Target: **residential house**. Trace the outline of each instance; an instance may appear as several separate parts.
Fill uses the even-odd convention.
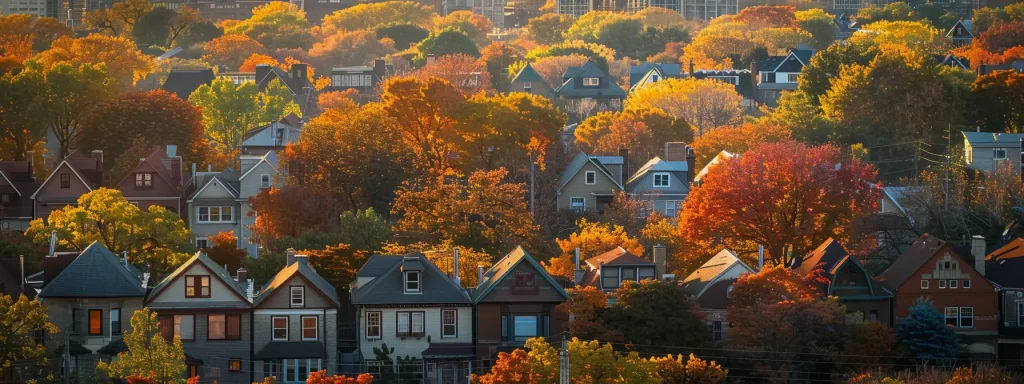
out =
[[[0,161],[0,231],[23,231],[27,229],[30,222],[33,218],[33,201],[30,197],[39,187],[34,174],[32,152],[30,151],[26,154],[28,159],[23,161]]]
[[[508,92],[522,92],[535,94],[550,99],[554,99],[554,91],[547,83],[533,68],[528,62],[516,75],[510,83]]]
[[[834,22],[837,26],[836,41],[844,41],[847,39],[860,29],[859,25],[856,20],[852,20],[848,14],[843,13],[836,18]],[[844,3],[853,3],[859,5],[860,1],[858,0],[833,0],[835,4]],[[859,9],[859,7],[855,8],[844,8],[847,9]]]
[[[203,69],[171,69],[160,89],[172,94],[183,100],[187,100],[192,93],[202,85],[211,85],[216,76],[211,68]]]
[[[233,82],[233,84],[237,86],[242,84],[251,82],[256,83],[256,72],[243,72],[221,71],[216,74],[216,78],[219,80],[229,80]]]
[[[592,286],[609,294],[609,304],[614,303],[614,293],[626,281],[638,282],[642,280],[653,279],[673,279],[674,276],[666,274],[666,258],[667,254],[664,246],[658,246],[652,247],[653,262],[635,255],[620,247],[588,259],[581,266],[578,253],[575,261],[574,282],[577,287]]]
[[[252,334],[251,326],[253,287],[244,269],[238,271],[238,280],[232,279],[228,272],[202,252],[198,252],[152,289],[145,302],[146,306],[157,313],[160,324],[160,333],[170,341],[176,336],[181,339],[185,352],[189,357],[188,377],[199,376],[202,383],[248,384],[253,382],[252,371]]]
[[[290,69],[286,71],[276,66],[267,64],[258,64],[256,67],[255,78],[260,90],[264,90],[274,79],[278,80],[288,88],[293,98],[293,100],[299,107],[302,116],[311,116],[317,109],[317,92],[311,83],[308,78],[308,64],[297,63],[291,65]]]
[[[104,171],[103,154],[99,149],[87,154],[80,151],[75,151],[58,163],[47,178],[30,197],[33,202],[33,217],[46,219],[51,211],[60,209],[69,205],[76,205],[79,197],[100,187],[103,182]]]
[[[946,37],[950,39],[954,47],[959,47],[970,44],[973,40],[973,36],[971,28],[972,26],[972,21],[961,18],[957,22],[947,33]]]
[[[967,167],[981,171],[993,172],[999,167],[1009,166],[1012,172],[1020,174],[1024,152],[1021,144],[1024,139],[1024,134],[1008,133],[974,132],[963,131],[965,158]]]
[[[422,254],[413,253],[404,256],[374,255],[360,269],[351,290],[351,299],[357,310],[358,338],[359,350],[370,371],[375,373],[395,369],[391,367],[381,367],[381,362],[374,350],[385,346],[395,349],[389,355],[392,360],[413,358],[414,363],[401,365],[402,371],[411,373],[426,382],[461,383],[468,374],[468,361],[476,357],[473,341],[473,302],[468,293],[455,281],[440,270]]]
[[[752,109],[756,106],[757,94],[757,89],[751,71],[746,69],[742,70],[728,69],[730,70],[692,70],[689,76],[698,79],[712,79],[735,85],[735,91],[743,97],[740,103],[741,106],[748,109]]]
[[[479,267],[482,279],[471,295],[476,308],[475,333],[477,359],[492,362],[496,361],[498,352],[509,352],[524,345],[525,340],[535,337],[544,337],[549,339],[566,331],[568,319],[555,311],[556,306],[570,299],[568,295],[546,270],[519,245],[514,250],[497,262],[487,271],[483,273],[483,266]]]
[[[617,193],[623,190],[623,181],[628,175],[627,171],[626,156],[592,156],[580,151],[561,174],[558,188],[556,192],[557,209],[567,209],[577,212],[593,211],[602,212],[605,206],[611,203]]]
[[[592,62],[588,61],[581,67],[569,67],[563,75],[559,86],[554,89],[554,93],[560,101],[568,107],[574,103],[594,101],[598,110],[620,110],[626,95],[625,91],[616,84],[615,80]]]
[[[38,296],[48,311],[50,322],[60,328],[59,333],[45,336],[46,348],[58,355],[66,349],[65,357],[71,357],[64,363],[69,371],[77,370],[82,377],[88,377],[93,372],[100,357],[96,352],[109,345],[120,343],[123,333],[130,331],[130,318],[135,311],[143,307],[148,277],[96,241],[78,253],[51,254],[44,259],[47,278]]]
[[[935,55],[934,57],[940,66],[955,68],[967,71],[971,70],[970,69],[970,64],[969,59],[965,57],[961,57],[951,54],[947,54],[945,55]]]
[[[729,323],[727,311],[733,283],[744,274],[755,274],[755,270],[739,259],[733,251],[727,249],[723,249],[684,279],[682,283],[682,288],[695,298],[701,314],[712,330],[712,340],[716,343],[723,342]]]
[[[772,106],[776,105],[781,92],[796,89],[798,85],[798,78],[804,67],[809,64],[814,51],[810,49],[792,49],[788,54],[781,56],[771,56],[757,63],[758,75],[757,90],[758,94],[757,101]]]
[[[703,20],[708,21],[723,15],[737,15],[741,9],[739,0],[684,0],[682,14],[685,18],[690,19]]]
[[[378,84],[386,79],[388,75],[391,71],[383,59],[375,59],[373,67],[365,66],[342,67],[332,68],[330,77],[331,81],[329,86],[323,91],[341,91],[352,89],[358,91],[361,99],[372,100],[376,100]]]
[[[1008,63],[1003,64],[999,65],[992,65],[980,64],[978,70],[978,75],[984,75],[989,74],[995,71],[1010,70],[1015,71],[1019,73],[1024,73],[1024,60],[1015,60]]]
[[[16,302],[21,295],[24,295],[31,299],[36,297],[36,291],[30,286],[26,284],[26,273],[24,263],[24,256],[12,257],[15,255],[4,255],[0,260],[0,294],[8,295]]]
[[[337,321],[340,301],[335,288],[311,267],[306,255],[296,255],[294,250],[288,249],[287,266],[276,274],[272,280],[263,287],[255,298],[253,310],[253,359],[255,363],[252,369],[257,382],[274,375],[282,384],[305,383],[311,372],[326,370],[328,375],[336,375],[339,360],[338,353],[338,330]]]
[[[184,171],[181,157],[177,155],[177,146],[169,145],[164,149],[157,149],[145,158],[140,159],[139,164],[119,182],[115,186],[129,202],[143,210],[147,210],[151,206],[161,206],[170,211],[180,215],[186,222],[190,210],[184,209],[188,195],[192,188],[192,176]]]
[[[659,63],[640,63],[642,64],[630,67],[630,93],[634,91],[667,78],[680,78],[688,76],[681,72],[683,67],[679,64]]]
[[[676,217],[681,207],[682,202],[690,192],[693,174],[690,170],[695,162],[694,151],[683,143],[665,143],[666,151],[664,160],[658,157],[651,159],[629,178],[624,188],[630,196],[642,201],[649,202],[649,208],[667,217]]]
[[[757,97],[754,80],[749,70],[695,70],[692,60],[689,66],[689,72],[683,72],[680,64],[644,63],[630,68],[630,93],[668,78],[679,78],[712,79],[732,84],[736,87],[736,91],[743,97],[742,106],[746,108],[753,108]]]
[[[702,168],[700,172],[699,171],[695,177],[694,175],[693,183],[696,185],[700,185],[705,177],[711,172],[714,167],[723,162],[729,159],[738,158],[739,156],[738,154],[734,154],[723,150],[718,154]]]
[[[238,248],[245,248],[251,257],[258,257],[258,245],[249,241],[249,228],[255,224],[255,215],[248,203],[249,198],[257,195],[260,190],[276,185],[277,163],[276,153],[271,151],[262,156],[244,155],[240,156],[240,172],[229,168],[221,172],[201,172],[194,176],[196,191],[188,198],[189,226],[193,234],[197,247],[204,248],[210,246],[208,239],[220,232],[234,232],[238,242]]]
[[[847,318],[856,321],[878,321],[889,325],[891,317],[890,311],[892,295],[884,289],[881,284],[877,283],[858,260],[847,252],[839,242],[830,238],[804,257],[795,259],[790,266],[791,270],[802,276],[817,274],[828,279],[828,283],[820,286],[822,293],[831,297],[837,297],[846,308]]]
[[[910,307],[918,300],[924,298],[929,300],[939,313],[943,314],[947,325],[955,329],[963,346],[975,356],[995,356],[997,347],[999,315],[997,288],[984,276],[985,247],[983,238],[976,235],[972,242],[973,261],[963,257],[948,243],[925,233],[905,251],[878,279],[884,289],[893,295],[893,325],[897,324],[909,315]],[[972,262],[979,268],[972,267]]]
[[[292,113],[276,122],[259,127],[247,132],[240,146],[240,153],[243,155],[255,155],[262,156],[272,151],[277,152],[284,150],[287,146],[298,142],[301,131],[302,123],[300,118],[296,115]]]
[[[998,354],[1002,364],[1017,367],[1024,366],[1024,282],[1020,277],[1024,272],[1024,239],[1016,238],[986,256],[984,266],[985,277],[999,286],[999,306],[1000,310],[999,325]]]

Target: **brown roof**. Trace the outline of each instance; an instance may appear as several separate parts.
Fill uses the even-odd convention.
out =
[[[87,187],[94,189],[102,186],[103,166],[103,157],[95,158],[88,154],[79,151],[75,151],[67,156],[65,160],[70,167],[88,182],[92,184]]]
[[[654,265],[654,263],[650,261],[632,254],[621,247],[617,247],[617,248],[586,260],[586,263],[589,264],[595,268],[599,268],[602,265]]]
[[[952,252],[957,253],[944,241],[928,234],[924,234],[916,241],[901,255],[896,260],[879,278],[880,282],[891,291],[895,291],[901,285],[936,254],[941,250],[947,248]]]
[[[174,177],[169,167],[176,165],[171,161],[178,158],[173,159],[169,157],[164,149],[156,149],[150,155],[143,159],[140,163],[132,172],[127,174],[124,179],[118,182],[118,186],[133,177],[133,173],[143,164],[147,164],[152,169],[170,186],[176,191],[179,195],[183,193],[183,182],[179,179],[185,175]]]

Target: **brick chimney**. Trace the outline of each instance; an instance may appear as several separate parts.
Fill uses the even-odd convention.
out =
[[[386,64],[384,59],[375,59],[374,62],[373,71],[377,78],[381,81],[385,79],[387,75]]]
[[[695,161],[695,150],[691,147],[685,147],[686,155],[685,159],[687,163],[688,167],[687,176],[688,182],[692,183],[694,180],[696,173],[697,173]]]
[[[974,259],[975,268],[980,275],[984,276],[986,272],[985,267],[986,244],[983,236],[977,235],[973,235],[971,242],[971,253]]]
[[[685,161],[686,159],[687,147],[686,143],[680,142],[666,142],[665,145],[665,154],[664,161]]]
[[[244,282],[248,280],[248,272],[245,268],[241,268],[237,270],[236,275],[236,281],[240,282]]]

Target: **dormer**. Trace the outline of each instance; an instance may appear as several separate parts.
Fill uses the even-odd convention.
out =
[[[423,290],[423,273],[424,267],[418,256],[407,256],[402,259],[401,271],[403,275],[403,292],[406,294],[422,294]]]

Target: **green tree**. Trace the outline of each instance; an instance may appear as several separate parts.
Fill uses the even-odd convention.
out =
[[[920,298],[912,304],[908,316],[902,319],[896,324],[895,331],[897,340],[908,348],[911,356],[917,359],[928,361],[954,359],[959,349],[959,339],[954,330],[946,325],[943,316],[935,308],[932,302]]]
[[[178,45],[187,48],[200,43],[204,43],[215,39],[223,35],[223,29],[222,29],[209,21],[202,20],[193,24],[183,35],[178,41]]]
[[[481,56],[476,44],[466,33],[453,29],[446,29],[432,34],[418,44],[417,49],[419,53],[414,60],[416,63],[425,63],[428,55],[440,56],[450,54],[466,54],[477,58]]]
[[[381,215],[375,212],[373,208],[368,208],[364,210],[346,211],[341,214],[339,220],[338,231],[341,241],[350,245],[355,249],[373,253],[381,251],[384,244],[392,238],[392,223]]]
[[[820,9],[813,9],[805,11],[795,11],[796,23],[798,27],[810,33],[813,37],[813,42],[812,47],[818,50],[822,50],[826,48],[834,42],[838,29],[834,16]]]
[[[655,280],[645,280],[638,283],[626,282],[616,292],[616,303],[602,316],[608,326],[621,332],[626,342],[650,346],[699,346],[706,342],[710,333],[702,318],[693,313],[692,309],[695,305],[686,292],[679,285]]]
[[[526,27],[527,36],[539,44],[546,45],[551,45],[561,43],[564,39],[563,35],[573,24],[573,19],[569,16],[550,13],[534,18],[530,19]]]
[[[136,42],[144,45],[173,46],[188,33],[192,26],[202,20],[197,10],[186,7],[180,8],[176,11],[159,6],[143,14],[137,22],[132,32]]]
[[[44,98],[47,84],[42,73],[30,70],[21,72],[17,74],[9,73],[0,78],[0,137],[4,137],[0,145],[0,157],[7,159],[25,160],[26,151],[32,150],[39,141],[45,137],[49,112]]]
[[[278,80],[272,80],[262,92],[256,84],[251,82],[238,85],[229,80],[222,79],[200,87],[190,95],[189,100],[201,109],[207,133],[214,142],[228,151],[238,147],[247,132],[262,125],[276,121],[290,113],[300,113],[298,106],[294,103],[289,89]]]
[[[399,50],[404,50],[415,44],[420,42],[428,37],[431,32],[427,29],[414,24],[392,24],[377,28],[375,32],[378,39],[389,38],[394,41],[394,47]]]
[[[56,155],[60,158],[66,157],[76,145],[80,135],[82,122],[96,105],[112,98],[117,93],[117,83],[108,77],[104,65],[94,65],[84,64],[77,66],[67,63],[59,63],[45,70],[36,62],[29,61],[25,71],[34,71],[43,75],[45,87],[42,94],[43,107],[48,111],[46,123],[52,130],[59,143],[59,151]]]
[[[130,320],[131,328],[123,338],[128,350],[119,354],[109,365],[101,360],[98,369],[107,371],[112,376],[118,378],[124,378],[132,376],[147,378],[156,383],[166,384],[179,382],[183,379],[186,372],[185,355],[181,339],[176,335],[172,341],[166,340],[160,332],[160,326],[157,313],[151,311],[147,308],[143,308],[134,312]]]
[[[27,296],[21,295],[15,300],[10,296],[0,292],[0,369],[6,370],[12,368],[13,362],[27,360],[42,364],[46,361],[46,346],[37,342],[33,332],[42,331],[52,334],[58,332],[58,328],[53,324],[49,322],[47,310],[39,300],[29,300]]]

